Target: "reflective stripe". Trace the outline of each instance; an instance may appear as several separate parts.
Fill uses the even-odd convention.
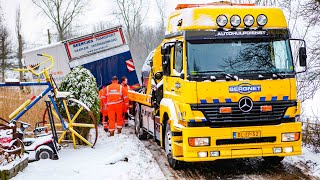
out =
[[[109,129],[109,132],[115,131],[115,129]]]
[[[117,126],[117,128],[122,128],[122,126]]]
[[[120,94],[122,94],[122,85],[120,85]]]
[[[111,102],[105,103],[108,105],[117,104],[123,102],[123,100],[119,100],[121,101]]]
[[[111,92],[107,94],[107,96],[112,95],[121,95],[121,93]]]
[[[128,98],[128,96],[124,96],[123,98]]]

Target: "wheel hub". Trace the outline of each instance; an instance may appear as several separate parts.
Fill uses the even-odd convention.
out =
[[[39,156],[41,160],[42,159],[49,159],[50,156],[48,152],[41,152]]]

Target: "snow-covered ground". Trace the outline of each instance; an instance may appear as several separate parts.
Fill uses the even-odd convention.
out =
[[[63,148],[60,152],[60,160],[43,160],[30,163],[26,169],[15,177],[12,179],[23,180],[41,178],[45,178],[46,180],[65,179],[71,180],[75,179],[79,180],[84,179],[151,179],[176,179],[183,171],[175,171],[168,167],[165,156],[159,160],[158,156],[162,156],[160,149],[156,155],[149,152],[152,147],[146,148],[151,145],[146,141],[143,143],[137,139],[130,128],[124,129],[124,133],[119,135],[117,134],[113,137],[108,137],[106,133],[99,126],[99,136],[98,141],[94,149],[86,147],[82,147],[75,149],[71,146]],[[301,169],[304,174],[309,174],[311,177],[320,178],[320,154],[315,154],[303,146],[303,155],[291,157],[287,157],[283,161]],[[269,175],[259,175],[258,179],[268,179]],[[159,165],[164,164],[160,169]],[[158,151],[156,147],[154,151]],[[166,161],[162,163],[158,161]]]
[[[303,151],[302,155],[298,156],[287,157],[286,156],[285,161],[298,167],[305,173],[314,176],[318,177],[320,180],[320,153],[317,154],[310,151],[308,148],[304,147],[303,147],[302,151]]]
[[[59,160],[45,160],[29,163],[28,167],[22,172],[12,179],[18,180],[37,179],[39,178],[48,180],[65,179],[71,180],[74,179],[80,180],[81,179],[130,179],[166,179],[159,166],[150,152],[141,141],[139,141],[129,129],[124,129],[124,134],[116,134],[115,137],[108,137],[106,133],[99,126],[99,137],[96,145],[94,149],[87,147],[81,147],[78,149],[73,149],[72,146],[60,149]]]

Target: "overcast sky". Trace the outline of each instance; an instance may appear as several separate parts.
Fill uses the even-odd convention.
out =
[[[20,5],[21,10],[22,28],[23,32],[22,34],[28,45],[33,47],[38,46],[47,42],[47,28],[52,29],[51,33],[55,32],[54,26],[48,19],[46,16],[40,13],[40,9],[33,4],[31,0],[0,0],[2,9],[1,15],[3,15],[7,24],[9,24],[9,29],[13,34],[15,30],[15,18],[16,8]],[[78,18],[76,24],[82,26],[77,29],[73,29],[81,32],[89,32],[93,30],[93,25],[98,23],[102,21],[109,21],[117,24],[118,21],[112,16],[110,16],[114,8],[114,0],[91,0],[90,5],[85,13]],[[155,6],[154,1],[148,0],[150,4],[146,5],[149,7],[148,14],[144,22],[153,25],[159,22],[157,10]],[[166,0],[167,10],[167,15],[171,13],[177,5],[179,3],[200,3],[211,2],[214,0]]]

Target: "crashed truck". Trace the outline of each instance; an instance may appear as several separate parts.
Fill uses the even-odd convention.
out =
[[[79,66],[83,66],[84,68],[89,69],[95,78],[100,89],[110,83],[112,76],[118,76],[118,79],[125,75],[128,79],[128,84],[132,89],[139,88],[139,82],[136,73],[135,68],[129,47],[126,43],[121,25],[116,27],[112,28],[75,38],[70,39],[34,49],[28,50],[23,52],[23,59],[26,67],[31,67],[35,66],[44,60],[36,54],[50,54],[55,60],[54,66],[50,71],[57,84],[59,85],[64,77],[70,72],[72,68]],[[39,78],[31,75],[30,74],[30,79],[34,81]],[[40,65],[39,69],[46,67],[47,64]],[[44,77],[40,77],[40,79],[44,79]]]

